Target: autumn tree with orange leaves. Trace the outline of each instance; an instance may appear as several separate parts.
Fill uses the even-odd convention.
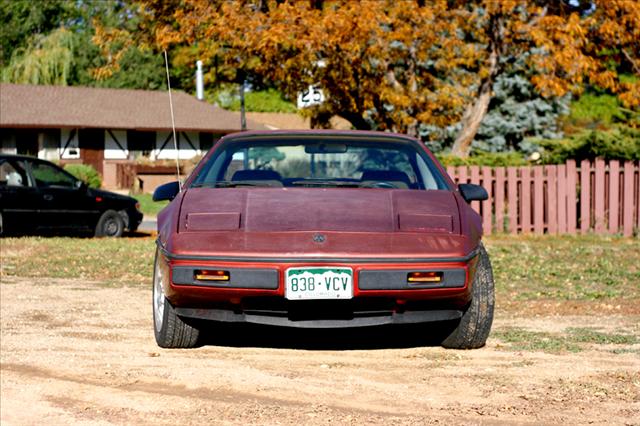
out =
[[[469,154],[471,143],[488,108],[495,79],[510,66],[510,61],[526,54],[530,72],[528,77],[542,96],[561,96],[569,92],[578,92],[588,83],[618,94],[625,107],[636,108],[640,105],[640,83],[638,78],[623,80],[617,73],[621,67],[640,77],[640,5],[638,0],[594,0],[589,2],[506,0],[465,1],[391,0],[356,1],[346,0],[249,0],[227,1],[191,0],[138,0],[145,19],[145,33],[157,45],[204,61],[209,70],[209,79],[235,81],[248,75],[268,82],[293,99],[297,93],[312,84],[321,87],[327,98],[323,104],[305,111],[320,128],[334,115],[345,118],[357,129],[378,129],[417,135],[420,124],[443,126],[462,121],[462,129],[454,142],[453,153],[464,157]]]

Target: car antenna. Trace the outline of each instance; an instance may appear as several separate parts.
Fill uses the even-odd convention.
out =
[[[165,66],[166,68],[167,82],[169,97],[169,102],[171,114],[172,128],[173,136],[174,148],[176,152],[176,167],[179,190],[182,191],[182,184],[180,178],[179,154],[179,150],[177,144],[176,132],[175,123],[174,112],[172,98],[172,94],[170,82],[170,78],[168,62],[168,58],[166,48],[164,51]]]

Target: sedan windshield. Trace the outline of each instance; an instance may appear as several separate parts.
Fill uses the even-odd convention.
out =
[[[263,139],[258,138],[240,141],[232,140],[219,146],[200,171],[192,183],[192,187],[345,187],[401,189],[446,189],[446,184],[441,174],[423,150],[410,141],[392,140],[362,140],[358,138],[342,139]]]

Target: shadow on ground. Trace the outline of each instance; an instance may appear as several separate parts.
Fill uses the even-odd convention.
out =
[[[439,346],[446,335],[451,332],[453,325],[449,323],[436,323],[420,325],[400,325],[334,329],[305,329],[244,324],[223,324],[211,323],[203,326],[203,335],[201,341],[202,346],[252,347],[265,348],[318,350],[360,350],[409,348],[431,346]]]

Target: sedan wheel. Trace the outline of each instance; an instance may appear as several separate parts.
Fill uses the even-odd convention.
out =
[[[96,226],[95,233],[95,237],[118,237],[122,236],[124,229],[124,222],[121,216],[116,211],[112,210],[106,210],[100,217]]]
[[[165,348],[191,348],[197,346],[200,334],[199,329],[187,323],[176,314],[175,310],[171,304],[166,298],[163,285],[163,278],[164,274],[161,266],[162,258],[160,254],[156,251],[153,282],[153,295],[152,299],[154,323],[154,332],[156,341],[159,346]]]

